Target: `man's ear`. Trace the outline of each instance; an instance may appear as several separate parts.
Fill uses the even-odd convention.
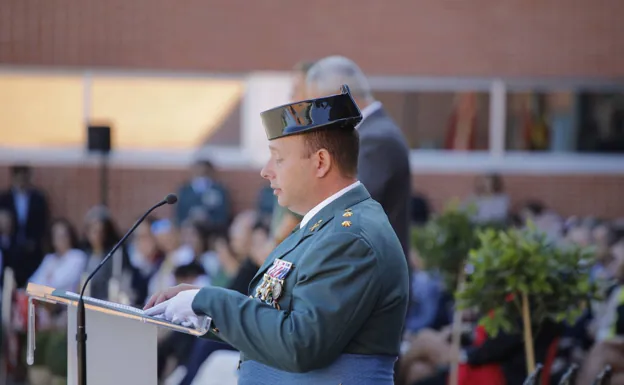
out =
[[[315,158],[316,176],[322,178],[326,176],[330,170],[332,166],[332,159],[329,153],[326,149],[321,149],[315,154]]]

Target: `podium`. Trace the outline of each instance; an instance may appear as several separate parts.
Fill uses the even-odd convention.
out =
[[[212,320],[208,317],[200,317],[200,324],[197,329],[189,328],[160,319],[144,315],[141,309],[92,298],[85,296],[87,343],[87,385],[152,385],[157,384],[157,329],[162,328],[198,336],[207,334]],[[29,317],[28,346],[29,354],[35,349],[34,342],[34,301],[38,301],[67,306],[68,326],[67,340],[68,346],[68,370],[67,385],[77,385],[77,359],[76,342],[78,294],[55,289],[50,287],[28,283],[27,294],[29,298]]]

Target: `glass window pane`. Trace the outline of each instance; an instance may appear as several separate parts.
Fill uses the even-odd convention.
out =
[[[83,145],[85,134],[83,126],[83,85],[81,76],[37,75],[11,75],[1,74],[0,79],[0,142],[2,146],[13,147],[46,147]]]
[[[517,92],[508,94],[507,103],[507,146],[508,150],[562,152],[615,153],[624,153],[624,93],[612,92],[558,91],[546,92]]]
[[[243,81],[200,78],[192,79],[112,77],[96,77],[92,84],[92,121],[99,123],[109,123],[113,128],[113,143],[116,148],[157,149],[177,149],[196,148],[218,129],[225,118],[236,108],[244,90]]]
[[[375,92],[376,98],[383,103],[387,111],[402,129],[412,149],[429,149],[467,151],[487,151],[489,147],[489,94],[485,92]]]

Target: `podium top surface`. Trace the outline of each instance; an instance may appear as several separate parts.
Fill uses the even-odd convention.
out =
[[[190,328],[161,319],[144,314],[143,310],[135,307],[97,299],[91,297],[83,296],[86,310],[87,309],[106,314],[130,319],[145,323],[153,324],[159,327],[197,336],[201,336],[208,333],[212,318],[205,316],[199,318],[200,323],[199,328]],[[28,296],[34,299],[41,301],[69,306],[77,307],[79,298],[79,294],[32,283],[29,283],[26,290]]]

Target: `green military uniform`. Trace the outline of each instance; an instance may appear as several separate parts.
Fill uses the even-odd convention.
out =
[[[275,306],[259,300],[252,289],[252,298],[222,288],[206,287],[199,292],[193,303],[193,311],[211,316],[217,329],[215,335],[242,352],[242,360],[250,359],[286,371],[303,372],[328,365],[342,353],[365,354],[398,355],[402,330],[408,303],[408,277],[406,263],[401,246],[380,205],[371,199],[364,186],[358,186],[324,208],[301,229],[296,230],[277,247],[261,268],[251,284],[254,289],[260,285],[264,275],[277,259],[293,263],[293,268],[283,280],[282,291]]]
[[[192,308],[195,313],[209,315],[213,320],[213,328],[209,336],[226,342],[241,352],[239,384],[366,384],[392,384],[393,363],[398,356],[403,326],[408,305],[409,287],[408,269],[401,245],[380,204],[373,200],[365,187],[358,182],[321,209],[275,248],[251,282],[248,296],[224,288],[207,287],[200,290],[194,298]],[[324,119],[336,120],[338,128],[353,129],[361,116],[346,87],[335,100],[313,100],[306,109],[299,102],[297,110],[285,106],[280,113],[286,114],[306,112],[307,116],[263,116],[265,128],[284,122],[286,127],[275,135],[267,128],[269,139],[307,130]]]

